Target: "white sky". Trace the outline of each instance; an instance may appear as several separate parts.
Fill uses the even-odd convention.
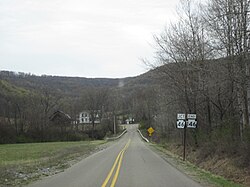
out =
[[[162,32],[166,23],[175,19],[175,7],[179,0],[0,0],[0,70],[7,70],[19,72],[33,73],[39,75],[45,74],[50,75],[76,76],[85,77],[101,77],[118,78],[138,75],[147,71],[147,67],[142,63],[141,58],[152,58],[154,49],[150,44],[154,44],[153,35]]]

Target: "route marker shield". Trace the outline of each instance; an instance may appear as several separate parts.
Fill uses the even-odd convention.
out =
[[[197,128],[197,125],[196,114],[188,114],[187,117],[187,127],[190,128]]]
[[[177,114],[177,128],[183,128],[184,130],[185,127],[185,125],[186,121],[185,123],[186,115],[184,114]]]

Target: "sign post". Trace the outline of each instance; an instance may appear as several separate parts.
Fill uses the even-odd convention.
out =
[[[177,128],[179,129],[183,129],[183,161],[185,161],[186,157],[186,129],[189,128],[197,128],[197,125],[196,114],[187,114],[187,118],[186,120],[186,115],[184,114],[177,114]]]
[[[177,114],[177,128],[179,129],[183,129],[183,161],[185,161],[186,153],[186,115],[184,114]]]
[[[184,146],[183,147],[183,161],[185,161],[186,157],[186,130],[187,126],[185,125],[184,129],[183,142]]]

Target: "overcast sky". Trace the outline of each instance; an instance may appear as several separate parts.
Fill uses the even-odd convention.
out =
[[[138,75],[147,71],[147,67],[142,63],[141,58],[145,58],[152,59],[154,50],[151,44],[154,44],[153,35],[161,32],[166,24],[175,18],[175,8],[178,0],[0,0],[0,70],[6,70],[37,74],[89,77],[100,77],[119,78]]]

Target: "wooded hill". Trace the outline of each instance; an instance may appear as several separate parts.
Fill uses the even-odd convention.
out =
[[[131,78],[121,79],[116,79],[94,78],[89,78],[71,77],[49,76],[45,75],[41,76],[32,75],[19,72],[20,73],[5,71],[1,71],[0,74],[0,79],[5,80],[11,84],[20,87],[30,90],[39,90],[53,88],[52,90],[55,92],[62,93],[65,95],[72,96],[79,96],[79,93],[84,89],[86,89],[90,87],[103,88],[110,88],[117,87],[119,86],[119,82],[122,81],[128,82]]]
[[[42,141],[51,140],[48,136],[48,132],[45,132],[51,124],[49,124],[49,118],[55,111],[59,110],[69,114],[72,118],[72,120],[77,120],[76,116],[83,110],[88,110],[92,107],[93,110],[106,110],[102,113],[109,112],[115,113],[117,111],[125,115],[131,115],[131,98],[134,92],[150,85],[152,81],[147,74],[135,77],[119,79],[97,78],[64,77],[54,76],[38,76],[29,74],[4,71],[0,71],[0,124],[2,129],[0,133],[1,143],[7,142],[5,143],[24,141]],[[96,103],[92,102],[93,106],[89,106],[92,96]],[[76,133],[74,128],[71,129],[74,135]],[[82,135],[77,135],[78,139]],[[49,136],[52,137],[53,133]],[[104,134],[106,134],[106,129]]]
[[[18,87],[32,91],[37,91],[45,89],[51,89],[51,91],[64,94],[64,96],[79,97],[81,92],[85,89],[92,88],[108,88],[135,87],[148,86],[153,80],[149,77],[152,76],[149,72],[136,77],[120,78],[91,78],[73,77],[51,76],[46,75],[38,76],[20,72],[0,71],[0,79],[6,81],[10,84]]]

